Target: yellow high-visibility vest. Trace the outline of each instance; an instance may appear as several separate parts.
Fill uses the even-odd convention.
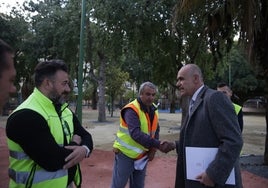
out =
[[[10,160],[9,169],[9,175],[10,179],[9,188],[23,188],[27,187],[36,188],[50,188],[54,187],[61,188],[66,188],[68,181],[68,170],[60,169],[56,171],[47,171],[35,163],[23,150],[20,145],[9,139],[8,138],[7,142],[10,153],[9,162]],[[69,128],[69,135],[64,134],[67,136],[67,142],[69,143],[73,135],[74,128],[73,125],[73,115],[69,108],[68,110],[67,104],[61,108],[63,109],[61,119],[59,117],[51,100],[44,96],[36,87],[32,94],[19,106],[15,109],[13,113],[19,110],[24,109],[29,109],[34,111],[38,113],[46,120],[49,127],[51,133],[59,146],[64,146],[64,135],[62,127],[62,123],[66,123]],[[75,184],[79,186],[81,185],[81,174],[79,165],[78,164],[75,176]],[[44,105],[46,107],[44,110]]]
[[[117,132],[115,142],[114,141],[113,147],[118,149],[124,154],[129,157],[133,159],[138,159],[142,157],[149,150],[143,146],[132,139],[129,133],[128,126],[122,117],[121,113],[120,120],[120,126],[118,131]],[[137,100],[136,98],[135,100],[130,103],[123,108],[122,110],[126,108],[132,108],[138,115],[140,122],[140,128],[142,132],[149,135],[153,138],[155,137],[156,129],[157,131],[158,121],[158,112],[156,109],[153,121],[151,123],[149,115],[145,113],[141,110],[140,105]]]
[[[240,111],[242,107],[241,106],[234,103],[233,104],[234,108],[237,115],[238,115],[238,114]]]

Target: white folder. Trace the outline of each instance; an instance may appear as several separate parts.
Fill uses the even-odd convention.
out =
[[[147,163],[149,159],[147,155],[146,155],[141,158],[135,161],[134,162],[134,168],[137,170],[143,170]]]
[[[210,163],[214,160],[218,150],[218,148],[211,148],[193,147],[186,147],[186,174],[187,179],[192,180],[198,181],[196,178],[197,176],[206,171],[207,168]],[[235,185],[235,179],[234,168],[233,168],[226,182],[226,184]]]

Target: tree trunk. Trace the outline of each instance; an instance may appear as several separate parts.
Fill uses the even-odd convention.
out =
[[[175,94],[176,88],[172,87],[169,89],[171,89],[171,93],[170,98],[171,98],[170,109],[170,113],[175,113],[176,107],[176,92]]]
[[[256,53],[254,58],[258,59],[257,66],[257,67],[259,71],[259,75],[260,75],[265,79],[266,85],[266,89],[268,85],[268,55],[267,51],[268,45],[268,34],[267,30],[268,26],[268,15],[267,17],[268,12],[267,7],[268,5],[267,0],[261,0],[259,5],[261,5],[260,8],[260,14],[259,16],[260,24],[255,24],[258,25],[258,29],[254,29],[258,32],[254,32],[254,46],[251,44],[253,47]],[[268,104],[266,104],[266,132],[265,146],[264,159],[264,164],[268,166],[268,113]]]
[[[33,92],[34,86],[34,84],[31,78],[31,76],[29,76],[23,83],[21,90],[22,98],[23,101],[27,99],[29,95]]]
[[[105,100],[105,85],[106,77],[105,72],[106,62],[104,54],[102,52],[98,52],[98,55],[100,59],[100,68],[98,84],[99,91],[98,94],[98,113],[98,121],[101,122],[105,122],[106,120]]]
[[[114,96],[112,94],[111,99],[111,108],[110,106],[111,110],[111,117],[113,117],[114,105]]]
[[[97,91],[97,86],[96,88],[94,83],[94,87],[91,98],[92,98],[91,105],[92,109],[95,110],[97,109],[97,101],[98,103],[97,96],[98,98]]]
[[[268,102],[266,105],[265,120],[266,118],[266,135],[265,144],[264,159],[264,165],[268,165]]]

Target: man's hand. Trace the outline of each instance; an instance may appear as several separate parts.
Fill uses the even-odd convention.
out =
[[[67,163],[62,167],[65,169],[67,169],[77,164],[83,160],[85,158],[87,150],[82,146],[65,146],[66,150],[67,149],[73,150],[71,154],[66,157],[65,160]]]
[[[152,161],[154,158],[156,151],[156,149],[154,148],[150,148],[152,149],[149,149],[148,153],[147,153],[149,161]]]
[[[170,151],[175,149],[176,147],[175,143],[174,142],[162,141],[160,144],[159,150],[164,153],[166,153],[170,152]]]
[[[206,172],[203,172],[203,173],[197,176],[196,179],[200,181],[200,183],[206,186],[210,187],[214,187],[215,185],[215,184],[209,177]]]
[[[72,141],[76,143],[78,145],[80,145],[82,141],[81,137],[78,135],[74,134],[72,138]]]

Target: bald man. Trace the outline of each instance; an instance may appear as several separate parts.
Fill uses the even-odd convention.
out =
[[[239,162],[239,156],[243,145],[243,141],[241,135],[241,131],[238,124],[237,117],[233,108],[231,101],[221,92],[211,89],[204,85],[202,73],[199,67],[194,64],[187,64],[178,71],[177,78],[177,86],[182,96],[189,96],[190,98],[189,112],[187,115],[186,120],[181,129],[179,141],[176,141],[176,148],[178,155],[175,188],[201,188],[210,187],[233,188],[242,188],[242,183]],[[187,156],[185,150],[190,147],[203,148],[218,148],[215,159],[211,162],[205,170],[199,174],[197,174],[194,180],[187,179],[186,172],[186,160]],[[226,184],[226,181],[234,167],[235,171],[235,185],[230,185]],[[190,156],[193,157],[200,157],[198,156]]]

